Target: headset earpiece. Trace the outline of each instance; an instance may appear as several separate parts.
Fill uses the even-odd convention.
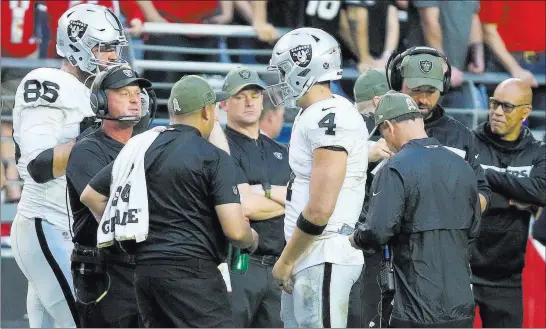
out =
[[[441,95],[446,94],[450,88],[451,66],[446,56],[445,56],[436,49],[429,47],[413,47],[399,54],[393,53],[389,58],[386,65],[386,75],[390,90],[401,91],[402,87],[403,79],[402,73],[403,69],[403,61],[405,57],[421,54],[427,54],[442,58],[447,66],[447,70],[444,74],[443,81],[443,91]]]
[[[106,93],[103,89],[102,85],[107,76],[108,76],[117,70],[121,66],[112,66],[103,71],[98,73],[91,87],[90,102],[92,109],[96,115],[101,116],[105,116],[108,112],[108,101]]]

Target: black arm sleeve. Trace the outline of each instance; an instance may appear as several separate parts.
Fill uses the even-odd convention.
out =
[[[67,177],[78,194],[79,197],[92,178],[104,168],[108,163],[103,153],[96,144],[87,142],[76,144],[71,153],[67,166],[66,175]]]
[[[54,179],[53,172],[53,159],[54,153],[53,148],[42,151],[35,159],[34,159],[27,164],[27,169],[32,179],[36,182],[40,184],[46,183]]]
[[[215,206],[224,204],[235,203],[240,203],[239,191],[237,187],[236,168],[233,159],[225,152],[221,150],[217,150],[218,157],[216,161],[211,162],[208,167],[209,187],[209,193],[213,198]]]
[[[114,162],[112,162],[105,167],[96,175],[92,178],[88,185],[92,187],[95,191],[105,196],[109,196],[110,192],[110,187],[112,179],[112,171]]]
[[[365,222],[357,231],[355,238],[357,245],[363,249],[374,249],[378,246],[387,244],[392,237],[400,232],[401,222],[404,213],[405,205],[405,195],[403,181],[401,177],[397,171],[387,166],[380,170],[377,176],[375,177],[370,190],[371,195],[369,211]]]
[[[532,234],[534,238],[535,239],[545,246],[546,246],[546,210],[543,209],[540,215],[535,222],[533,226]]]
[[[486,177],[491,187],[498,191],[510,199],[543,207],[546,206],[546,153],[534,164],[529,177],[518,177],[508,173],[503,173],[488,169],[486,171]],[[540,151],[545,152],[542,147]]]

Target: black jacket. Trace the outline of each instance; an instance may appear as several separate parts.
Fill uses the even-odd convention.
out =
[[[475,137],[473,136],[472,131],[463,124],[445,114],[445,110],[438,104],[433,110],[433,116],[425,121],[425,129],[428,136],[436,138],[441,144],[462,157],[469,163],[474,170],[478,185],[479,193],[484,196],[488,205],[491,193],[488,183],[485,178],[483,171],[478,160],[478,155]]]
[[[472,242],[478,235],[481,212],[479,204],[477,184],[472,169],[462,158],[442,147],[434,137],[409,142],[380,169],[372,184],[369,213],[364,224],[360,225],[355,236],[356,243],[365,250],[389,243],[392,248],[395,273],[395,293],[392,319],[413,326],[441,325],[449,327],[474,318],[474,300],[471,289],[471,275],[469,265]]]
[[[473,279],[475,283],[480,284],[500,286],[520,286],[527,241],[529,236],[530,212],[520,210],[509,204],[510,199],[542,207],[546,205],[546,144],[534,139],[529,129],[524,126],[518,139],[513,142],[504,141],[490,131],[488,122],[478,126],[474,132],[477,137],[480,154],[479,160],[483,168],[492,191],[491,203],[482,220],[482,226],[478,240],[473,251],[472,263]]]

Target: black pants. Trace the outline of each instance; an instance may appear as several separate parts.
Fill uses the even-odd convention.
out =
[[[234,313],[234,321],[236,327],[245,328],[283,328],[283,323],[280,318],[281,289],[272,277],[272,272],[273,266],[276,260],[275,256],[267,256],[251,255],[248,267],[248,271],[244,274],[231,274],[232,292],[230,297]]]
[[[133,279],[134,275],[134,267],[128,264],[124,265],[112,264],[107,264],[106,273],[99,275],[81,275],[78,270],[73,272],[74,285],[76,292],[76,305],[81,326],[85,328],[99,328],[103,327],[118,328],[139,328],[139,318],[134,291]],[[107,289],[109,290],[99,302],[94,303],[103,293]]]
[[[359,279],[353,287],[350,297],[347,328],[356,328],[379,327],[381,322],[381,327],[386,328],[392,311],[392,303],[393,296],[391,295],[381,297],[381,293],[378,281],[381,265],[382,255],[379,251],[373,254],[364,254],[365,260],[365,264],[361,275]]]
[[[479,307],[479,312],[482,322],[482,327],[487,328],[493,327],[500,328],[515,328],[522,327],[523,321],[523,296],[521,287],[493,287],[473,284],[473,291],[476,303]]]
[[[177,265],[137,265],[135,272],[135,289],[138,308],[144,327],[173,327],[177,328],[194,327],[234,327],[233,316],[226,285],[216,264],[211,261],[193,259],[181,262]]]

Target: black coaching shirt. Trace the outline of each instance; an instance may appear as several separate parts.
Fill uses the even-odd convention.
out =
[[[149,230],[147,239],[135,245],[135,264],[177,265],[178,261],[196,258],[213,261],[219,264],[225,260],[228,242],[224,234],[215,210],[215,206],[240,202],[236,179],[235,164],[229,155],[204,139],[196,128],[181,124],[170,126],[156,138],[145,154],[144,160],[149,210]],[[109,195],[113,163],[101,171],[90,183],[91,188],[104,195]]]
[[[66,173],[68,194],[74,222],[73,227],[74,235],[73,242],[92,247],[96,246],[96,242],[98,223],[88,208],[80,202],[80,197],[83,191],[92,178],[117,157],[124,145],[124,144],[113,139],[104,133],[103,129],[99,129],[76,143],[71,152],[67,165]]]
[[[274,141],[263,134],[259,134],[257,141],[235,130],[226,125],[225,133],[230,147],[230,152],[235,162],[237,174],[237,184],[261,185],[268,183],[271,185],[286,186],[288,182],[290,174],[290,169],[288,161],[288,151],[286,147]],[[284,232],[284,215],[264,220],[256,221],[250,220],[251,227],[260,235],[259,246],[255,253],[259,255],[267,255],[280,256],[285,245]]]

